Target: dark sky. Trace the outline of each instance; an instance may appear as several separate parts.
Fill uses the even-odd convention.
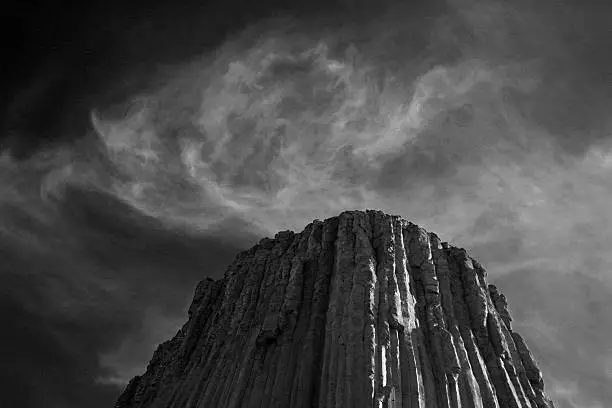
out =
[[[220,277],[237,252],[282,229],[300,230],[313,219],[330,217],[346,209],[376,208],[403,216],[469,251],[487,267],[490,278],[508,296],[516,329],[523,334],[542,365],[548,389],[560,408],[605,408],[612,402],[612,345],[612,274],[612,139],[612,72],[610,7],[594,1],[458,0],[411,2],[375,1],[228,1],[86,2],[73,9],[59,2],[11,2],[2,25],[4,65],[0,143],[0,357],[0,393],[8,407],[111,407],[128,379],[143,371],[156,345],[172,336],[183,322],[197,280]]]

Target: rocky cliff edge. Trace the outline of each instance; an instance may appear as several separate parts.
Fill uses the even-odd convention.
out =
[[[545,396],[542,375],[522,336],[512,330],[506,299],[495,286],[488,284],[486,270],[464,250],[440,241],[438,236],[398,217],[371,210],[342,212],[339,216],[312,222],[302,232],[280,231],[273,239],[265,238],[249,250],[239,253],[220,280],[205,279],[197,285],[186,323],[173,338],[159,346],[143,375],[133,378],[117,402],[115,408],[274,408],[386,407],[395,408],[553,408],[553,403]]]

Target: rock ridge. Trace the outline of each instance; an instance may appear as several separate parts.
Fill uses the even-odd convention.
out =
[[[554,408],[553,403],[545,396],[542,375],[522,336],[512,330],[507,301],[495,286],[488,284],[486,270],[464,250],[442,242],[437,235],[399,217],[372,210],[346,211],[335,217],[311,222],[300,234],[284,230],[237,255],[221,280],[204,279],[197,285],[186,323],[172,339],[159,345],[144,374],[132,379],[116,403],[114,408],[288,408],[376,407],[389,408]]]

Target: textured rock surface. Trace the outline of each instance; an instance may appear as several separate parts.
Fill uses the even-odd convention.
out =
[[[493,285],[488,285],[485,270],[463,250],[441,242],[436,235],[398,217],[375,211],[350,211],[324,221],[315,220],[300,233],[280,232],[272,239],[265,238],[249,250],[239,254],[220,281],[204,280],[198,285],[186,324],[172,340],[159,345],[144,375],[133,379],[119,399],[115,408],[156,407],[239,408],[373,407],[398,408],[549,408],[554,406],[544,395],[542,376],[522,337],[512,330],[506,300]]]

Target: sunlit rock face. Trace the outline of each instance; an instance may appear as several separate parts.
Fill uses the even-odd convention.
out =
[[[522,337],[513,331],[505,297],[492,285],[488,285],[486,270],[463,250],[441,242],[437,236],[397,216],[375,211],[348,211],[323,221],[315,220],[301,232],[281,231],[273,239],[265,238],[249,250],[239,254],[219,281],[204,280],[197,286],[187,322],[173,339],[159,346],[144,375],[134,378],[116,403],[116,408],[159,407],[237,408],[242,407],[316,408],[347,407],[441,408],[553,408],[553,404],[544,394],[542,376]]]

